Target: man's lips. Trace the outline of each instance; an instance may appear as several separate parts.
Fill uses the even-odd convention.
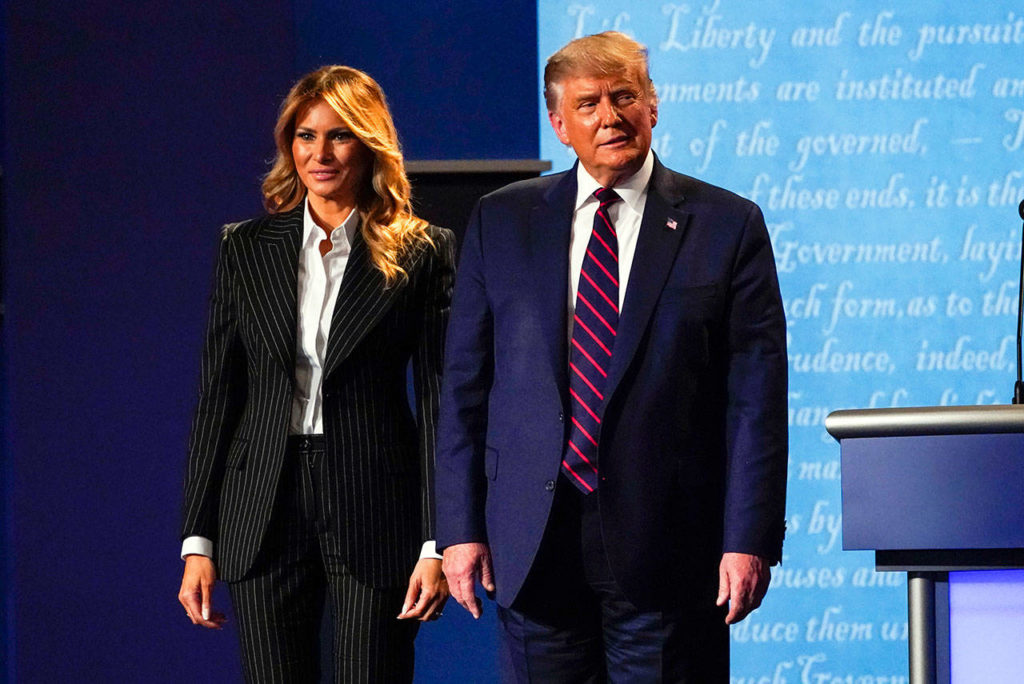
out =
[[[599,144],[599,147],[612,147],[621,146],[628,143],[632,140],[629,136],[621,135],[623,136],[618,136],[609,140]]]

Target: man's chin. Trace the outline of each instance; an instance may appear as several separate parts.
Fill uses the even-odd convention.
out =
[[[639,151],[634,150],[627,154],[621,154],[610,157],[605,165],[609,169],[624,176],[629,176],[636,172],[641,168],[646,157],[646,153],[641,154]]]

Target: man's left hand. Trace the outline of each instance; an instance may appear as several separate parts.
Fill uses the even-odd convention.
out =
[[[767,590],[770,580],[769,563],[765,558],[750,554],[725,552],[720,563],[720,583],[716,605],[722,606],[729,602],[729,611],[725,619],[726,625],[738,623],[759,606]]]

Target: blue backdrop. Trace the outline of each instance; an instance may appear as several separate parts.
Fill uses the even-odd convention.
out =
[[[836,408],[1010,402],[1014,373],[1014,333],[1021,226],[1016,207],[1024,194],[1024,21],[1015,2],[972,4],[876,1],[817,3],[722,0],[655,3],[540,0],[539,61],[573,37],[617,27],[649,46],[653,79],[661,99],[654,149],[668,166],[729,188],[760,203],[772,234],[789,327],[791,461],[789,475],[788,532],[782,567],[776,568],[765,605],[732,630],[734,684],[822,681],[891,682],[907,675],[906,587],[902,574],[874,574],[872,554],[841,551],[838,449],[822,428],[825,415]],[[541,111],[541,155],[564,168],[573,158],[556,140]]]

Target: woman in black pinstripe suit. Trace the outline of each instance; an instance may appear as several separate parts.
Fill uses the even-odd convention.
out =
[[[443,340],[454,270],[453,234],[413,216],[397,135],[381,89],[367,74],[346,67],[330,66],[303,77],[285,98],[275,130],[278,158],[262,184],[268,216],[226,226],[220,248],[202,367],[199,399],[190,439],[182,537],[185,568],[179,598],[193,624],[219,629],[225,618],[211,607],[211,589],[216,578],[228,582],[242,644],[244,673],[248,682],[318,681],[320,674],[319,629],[325,604],[333,611],[335,681],[411,681],[416,622],[438,618],[449,593],[432,543],[434,437]],[[415,392],[415,418],[407,397],[407,370],[411,361]]]

